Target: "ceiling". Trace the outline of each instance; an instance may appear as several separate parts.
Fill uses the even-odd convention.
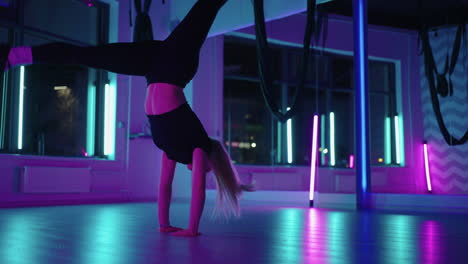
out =
[[[436,27],[449,24],[457,24],[461,17],[468,18],[468,0],[368,0],[368,24],[387,26],[407,29],[412,30],[418,30],[420,26],[420,15],[425,13],[426,21],[430,27]],[[335,0],[319,5],[330,13],[347,16],[352,16],[352,6],[353,0]],[[421,3],[424,11],[421,12],[420,3]]]

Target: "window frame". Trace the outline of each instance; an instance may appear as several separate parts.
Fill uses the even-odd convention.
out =
[[[0,154],[11,155],[17,155],[29,159],[50,159],[55,160],[60,159],[75,159],[114,160],[115,157],[104,155],[104,107],[105,95],[104,97],[105,84],[114,84],[116,87],[116,75],[103,70],[96,69],[96,88],[95,133],[95,155],[91,157],[42,155],[37,153],[23,153],[16,146],[18,140],[17,135],[18,130],[17,125],[19,116],[17,107],[13,107],[19,98],[17,89],[8,89],[19,85],[19,74],[20,68],[18,67],[5,74],[2,80],[8,88],[1,90],[8,90],[12,92],[7,98],[7,104],[0,109],[1,114],[5,108],[7,119],[3,122],[6,124],[4,143],[0,138]],[[24,25],[24,8],[22,1],[14,2],[14,7],[0,7],[0,12],[10,13],[6,19],[0,20],[0,27],[7,29],[9,35],[8,42],[13,46],[23,46],[26,35],[43,39],[52,42],[56,41],[69,43],[81,46],[103,44],[108,43],[111,36],[116,34],[110,25],[116,23],[112,20],[115,12],[117,3],[112,2],[115,0],[103,0],[99,1],[93,1],[93,6],[98,7],[97,43],[89,43],[69,38],[39,29]],[[78,0],[68,0],[71,1],[82,2]]]
[[[371,95],[382,94],[389,97],[389,101],[395,101],[387,112],[391,115],[397,115],[402,116],[401,93],[401,61],[394,59],[375,56],[368,56],[369,61],[375,61],[387,63],[392,66],[394,77],[394,82],[390,87],[394,88],[387,91],[371,91],[369,88],[369,101]],[[405,153],[404,142],[402,142],[400,152],[402,156],[402,162],[398,165],[395,160],[396,149],[394,137],[391,137],[391,151],[392,155],[390,164],[383,162],[380,164],[371,164],[372,167],[405,167],[404,160]],[[250,34],[238,32],[232,32],[225,35],[224,42],[229,41],[234,42],[247,43],[255,46],[255,36]],[[276,163],[273,156],[270,165],[264,164],[238,163],[237,166],[254,167],[273,166],[284,167],[307,167],[311,165],[294,164],[280,163]],[[334,56],[343,56],[349,58],[353,61],[353,52],[329,48],[315,47],[314,45],[313,49],[317,51],[323,51]],[[271,47],[279,47],[284,49],[291,48],[303,48],[300,44],[274,39],[267,39]],[[355,89],[339,89],[341,88],[328,89],[319,87],[328,94],[338,91],[342,92],[351,93],[354,98]],[[260,83],[259,78],[241,76],[237,76],[237,79],[247,81]],[[401,116],[400,121],[400,140],[404,140],[403,118]],[[323,168],[346,169],[351,169],[353,168],[318,165]],[[391,133],[395,134],[395,124],[391,121]],[[329,99],[326,103],[327,114],[329,113],[330,105]],[[236,76],[232,74],[227,76],[228,79],[235,79]],[[230,153],[230,144],[228,144],[227,149]],[[230,141],[224,136],[223,141]],[[352,71],[351,78],[355,77]],[[222,77],[226,80],[226,74]],[[355,108],[353,99],[353,110]],[[272,141],[278,140],[275,137]],[[229,134],[229,131],[223,134]],[[331,96],[327,95],[328,99]],[[352,84],[354,87],[354,80]],[[277,130],[276,127],[272,129]],[[283,143],[286,141],[283,139]]]

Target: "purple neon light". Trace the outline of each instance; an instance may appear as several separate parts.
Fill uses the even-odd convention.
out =
[[[311,164],[311,169],[310,186],[309,195],[310,201],[313,201],[314,197],[315,184],[315,180],[317,169],[317,147],[318,127],[318,115],[314,115],[313,120],[313,128],[312,143]]]
[[[430,192],[432,192],[432,188],[431,181],[429,163],[428,152],[428,148],[427,143],[424,143],[424,160],[425,174],[426,178],[427,190]]]
[[[350,168],[352,168],[353,170],[354,166],[355,159],[354,155],[350,155],[349,158],[349,164]]]

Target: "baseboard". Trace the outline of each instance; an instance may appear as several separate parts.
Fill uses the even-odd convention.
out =
[[[387,210],[412,211],[413,212],[434,212],[441,213],[445,212],[452,213],[468,213],[468,195],[444,195],[422,194],[380,194],[376,193],[371,195],[371,199],[374,209]]]
[[[0,202],[0,208],[9,208],[30,207],[36,207],[55,206],[78,205],[106,204],[125,203],[139,203],[152,202],[156,203],[158,201],[154,198],[149,197],[147,198],[128,198],[103,198],[93,199],[85,200],[87,199],[79,200],[59,200],[37,201],[20,201]]]
[[[317,208],[343,209],[356,209],[356,195],[351,193],[352,194],[346,193],[323,193],[315,192],[314,197],[314,207]]]
[[[280,206],[305,207],[309,207],[309,193],[302,191],[258,191],[254,192],[246,192],[242,194],[240,201],[241,205],[244,204],[252,205],[261,204],[266,204]],[[216,190],[207,190],[206,195],[206,200],[210,203],[214,203],[216,199]]]
[[[372,209],[377,210],[403,211],[414,212],[425,212],[432,213],[436,212],[461,213],[468,213],[468,196],[460,195],[443,195],[421,194],[398,194],[374,193],[370,195],[371,199]],[[244,193],[240,203],[253,204],[270,204],[280,206],[309,207],[309,193],[304,191],[300,192],[290,191],[256,191],[258,192]],[[323,193],[315,192],[314,197],[314,208],[344,209],[356,210],[356,195],[352,193]],[[213,203],[216,199],[216,190],[207,190],[207,203]]]
[[[396,211],[417,212],[438,213],[448,212],[446,213],[468,213],[468,196],[458,195],[443,195],[421,194],[399,194],[377,193],[370,194],[372,208],[373,210]],[[356,194],[331,193],[315,193],[315,197],[314,206],[318,208],[356,209],[355,203],[356,197]]]

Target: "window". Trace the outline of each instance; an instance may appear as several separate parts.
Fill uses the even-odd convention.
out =
[[[34,28],[35,31],[45,31],[55,35],[64,37],[68,39],[90,44],[97,44],[99,35],[99,22],[102,17],[98,13],[104,11],[98,6],[91,7],[81,1],[73,0],[24,0],[24,25],[29,28]]]
[[[40,65],[32,64],[13,68],[5,73],[0,90],[1,99],[0,104],[0,152],[5,153],[73,157],[113,158],[105,154],[103,133],[105,89],[109,82],[107,72],[82,66],[64,65]],[[40,1],[26,0],[12,16],[24,14],[24,19],[16,18],[8,22],[8,27],[0,25],[1,42],[8,42],[15,46],[33,46],[58,41],[81,45],[95,45],[107,42],[109,13],[107,5],[96,1],[92,7],[82,1],[70,0],[54,0]],[[19,24],[15,21],[25,21]]]
[[[14,0],[0,0],[0,6],[8,7],[8,6],[12,5],[13,1]]]
[[[319,115],[320,131],[318,141],[320,166],[347,168],[353,167],[355,151],[355,103],[353,57],[322,51],[312,51],[304,92],[298,100],[298,113],[285,123],[278,122],[269,111],[261,94],[258,72],[255,41],[234,36],[226,36],[224,47],[224,140],[233,160],[240,164],[263,165],[310,165],[312,138],[312,120],[315,113]],[[371,163],[375,166],[397,164],[396,145],[396,124],[393,120],[397,117],[395,95],[395,64],[391,62],[372,60],[369,64],[369,79]],[[302,53],[302,48],[297,46],[278,45],[270,43],[274,84],[270,91],[275,95],[277,105],[284,111],[290,107],[294,90],[297,82]]]

